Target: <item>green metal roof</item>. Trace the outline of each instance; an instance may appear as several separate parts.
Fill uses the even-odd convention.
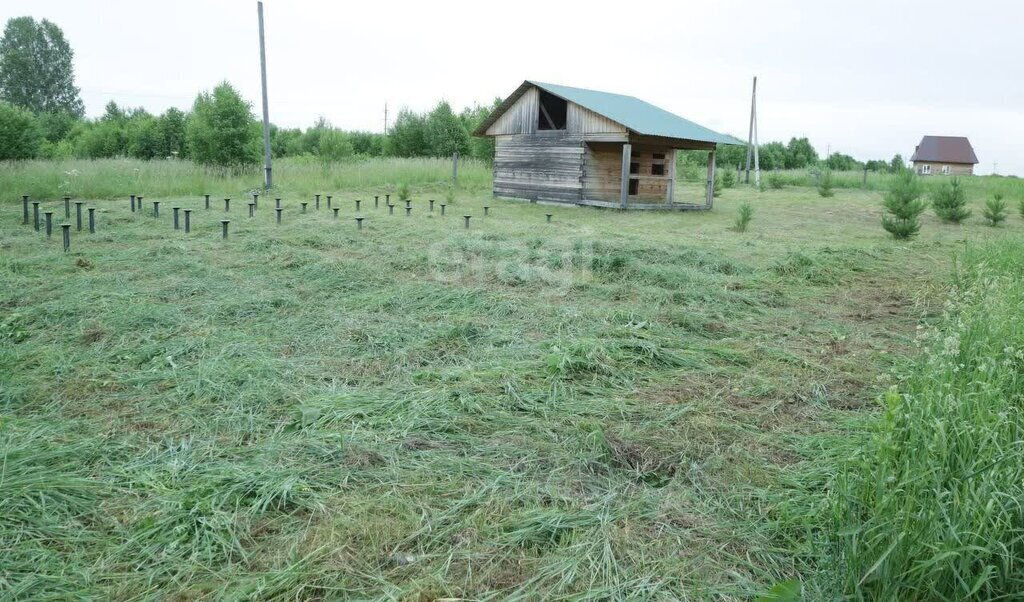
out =
[[[532,84],[549,92],[604,116],[639,134],[717,143],[722,144],[735,144],[742,143],[731,136],[719,133],[637,98],[630,96],[527,80]]]
[[[722,144],[744,144],[732,136],[719,133],[660,108],[640,99],[630,96],[527,80],[512,97],[519,97],[528,85],[535,86],[606,117],[639,134]],[[494,112],[493,119],[497,118],[507,106],[503,106]]]

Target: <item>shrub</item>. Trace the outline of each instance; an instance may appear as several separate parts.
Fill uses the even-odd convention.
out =
[[[932,205],[936,215],[942,220],[949,223],[959,223],[971,215],[971,211],[967,207],[966,192],[959,178],[954,177],[933,192]]]
[[[738,206],[737,217],[735,223],[735,229],[739,232],[745,232],[754,214],[754,208],[747,202],[745,201]]]
[[[721,175],[716,172],[712,183],[712,189],[713,197],[719,197],[721,193],[722,187],[722,182]]]
[[[987,200],[983,212],[984,218],[988,221],[990,226],[995,227],[1007,219],[1007,206],[1001,193],[995,193],[992,198]]]
[[[768,184],[771,189],[782,189],[785,185],[785,181],[782,175],[774,172],[773,172],[768,175],[767,180]]]
[[[410,188],[407,183],[403,182],[398,186],[397,192],[398,200],[403,201],[410,199]]]
[[[0,101],[0,160],[19,160],[35,158],[39,153],[43,140],[43,135],[37,119],[32,113],[25,109],[20,108],[6,102]]]
[[[882,219],[882,227],[898,239],[907,239],[916,235],[920,228],[918,217],[926,209],[926,204],[921,199],[923,188],[919,180],[912,171],[904,170],[890,182],[889,188],[884,195],[883,206],[887,213]]]
[[[735,186],[736,182],[736,175],[734,171],[727,169],[722,172],[721,177],[721,181],[722,187],[727,189]]]
[[[826,198],[834,196],[834,188],[833,184],[832,173],[830,169],[825,169],[820,174],[818,186],[818,192],[820,196]]]

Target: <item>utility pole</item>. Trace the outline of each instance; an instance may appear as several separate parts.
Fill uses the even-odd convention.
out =
[[[258,0],[259,41],[260,45],[260,56],[262,88],[263,130],[264,153],[265,189],[272,189],[272,174],[269,117],[265,45],[264,32],[263,3]]]
[[[758,129],[758,124],[755,111],[753,134],[753,151],[755,175],[755,185],[760,191],[761,184],[760,175],[759,152]],[[755,95],[755,104],[756,102],[756,93]]]
[[[753,85],[748,137],[745,177],[745,183],[749,184],[752,159],[755,165],[755,179],[759,181],[758,156],[755,125],[756,123],[756,95],[757,77],[753,76]]]
[[[384,135],[386,136],[388,133],[388,109],[387,102],[385,102],[384,109]]]

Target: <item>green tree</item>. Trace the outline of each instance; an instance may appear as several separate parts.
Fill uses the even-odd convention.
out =
[[[746,160],[746,147],[742,145],[736,145],[722,144],[716,150],[716,163],[722,171],[734,171],[737,165],[745,168]]]
[[[884,195],[883,206],[886,212],[882,219],[882,227],[898,239],[908,239],[919,233],[920,225],[917,219],[926,207],[925,203],[921,198],[924,192],[923,186],[916,175],[911,170],[902,170],[897,177],[893,179]]]
[[[302,134],[301,143],[302,152],[315,155],[319,155],[320,151],[321,140],[332,128],[331,124],[327,121],[326,117],[320,115],[312,126],[306,129]]]
[[[302,138],[303,134],[302,130],[298,128],[280,129],[273,125],[271,127],[271,143],[272,153],[274,157],[284,157],[301,155],[303,151],[302,146]]]
[[[186,123],[186,142],[189,156],[198,163],[222,166],[236,166],[258,163],[260,155],[260,130],[249,105],[226,80],[209,92],[200,93],[193,106],[193,110]]]
[[[160,144],[161,156],[183,158],[187,156],[186,143],[186,116],[184,112],[176,108],[171,108],[158,118],[157,127]]]
[[[402,157],[427,156],[429,151],[426,135],[425,121],[423,117],[407,109],[403,109],[399,111],[395,122],[391,127],[387,137],[386,154],[393,156]]]
[[[160,158],[164,156],[162,138],[159,131],[159,125],[158,120],[144,110],[140,109],[132,114],[124,123],[124,132],[125,144],[124,155],[145,159]]]
[[[502,100],[498,98],[488,107],[477,105],[471,108],[467,107],[460,113],[459,118],[467,132],[474,132],[481,124],[500,104]],[[469,155],[489,165],[493,164],[495,145],[494,138],[489,136],[471,136],[469,140]]]
[[[837,171],[847,171],[856,170],[861,168],[861,164],[852,157],[852,156],[837,152],[830,154],[826,161],[826,164],[829,169]]]
[[[70,136],[75,126],[80,122],[79,118],[65,111],[60,111],[56,112],[47,112],[36,114],[43,134],[47,141],[52,143],[56,143],[66,139]]]
[[[800,169],[817,163],[818,159],[817,153],[807,138],[791,138],[786,147],[785,167],[788,169]]]
[[[383,152],[383,134],[361,131],[349,132],[350,140],[355,154],[363,156],[380,156]]]
[[[959,178],[954,177],[942,185],[932,193],[932,204],[935,214],[942,220],[949,223],[959,223],[971,215],[971,211],[967,207],[967,201],[966,192]]]
[[[905,162],[903,158],[900,154],[896,154],[890,162],[890,170],[895,173],[902,171],[906,168]]]
[[[319,142],[319,150],[318,155],[322,162],[335,162],[346,158],[350,158],[354,153],[353,145],[348,134],[340,130],[333,128],[329,128],[322,133]]]
[[[455,115],[447,101],[442,101],[426,116],[425,127],[426,140],[431,155],[443,157],[449,156],[456,152],[464,155],[469,154],[470,147],[468,132],[460,119]]]
[[[64,112],[80,118],[84,113],[84,106],[79,96],[79,89],[74,85],[73,52],[59,27],[46,19],[37,22],[29,16],[8,19],[0,44],[0,100],[4,100],[38,114]]]
[[[9,103],[0,101],[0,160],[18,160],[35,158],[39,153],[44,137],[36,117],[29,111]]]
[[[770,142],[759,146],[759,161],[761,169],[772,170],[785,169],[786,153],[786,147],[780,142]]]
[[[875,172],[881,172],[883,173],[888,172],[891,170],[889,162],[884,160],[869,160],[865,163],[864,167],[869,170]]]

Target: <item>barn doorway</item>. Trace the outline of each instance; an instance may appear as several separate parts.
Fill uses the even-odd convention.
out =
[[[567,118],[567,101],[541,89],[539,93],[538,126],[538,130],[565,130]]]
[[[639,178],[630,178],[628,184],[628,195],[635,196],[639,194]]]

